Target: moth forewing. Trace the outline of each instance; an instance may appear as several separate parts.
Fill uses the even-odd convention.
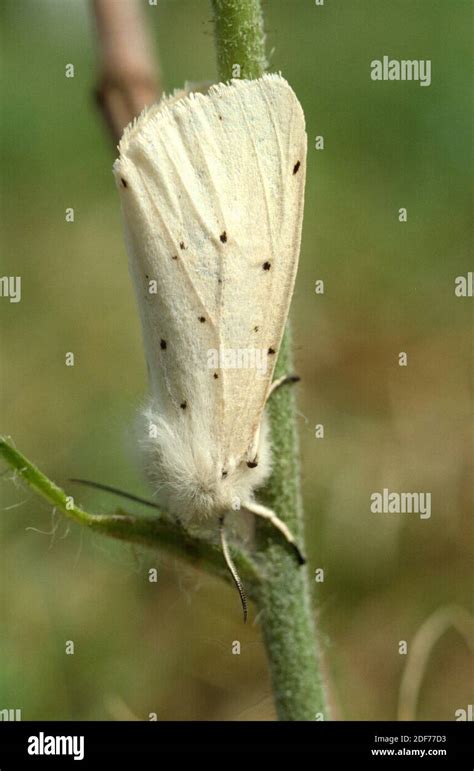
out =
[[[280,75],[266,75],[259,79],[212,86],[208,93],[169,97],[145,112],[124,133],[114,171],[121,197],[130,267],[140,312],[150,383],[151,396],[144,427],[148,471],[155,484],[157,500],[184,517],[220,516],[237,505],[251,506],[255,491],[270,474],[270,444],[264,413],[293,290],[300,247],[306,163],[306,137],[303,111],[292,89]]]

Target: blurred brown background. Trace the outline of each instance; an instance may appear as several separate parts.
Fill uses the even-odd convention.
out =
[[[337,713],[343,719],[394,719],[406,657],[398,654],[398,640],[412,641],[423,622],[438,609],[452,605],[468,608],[472,591],[472,479],[469,466],[472,455],[472,299],[454,296],[454,279],[472,269],[470,102],[472,98],[471,3],[463,0],[354,0],[317,7],[308,0],[273,0],[264,4],[271,70],[283,71],[305,108],[309,140],[308,178],[302,256],[292,311],[297,368],[302,377],[299,412],[310,570],[325,568],[325,583],[315,584],[323,649]],[[127,269],[118,201],[111,173],[113,153],[91,95],[96,82],[95,34],[85,0],[3,0],[0,10],[4,57],[2,72],[2,275],[22,275],[22,302],[13,304],[2,298],[2,431],[60,485],[70,476],[92,478],[148,496],[132,444],[134,416],[146,393],[146,375],[137,314]],[[93,536],[68,523],[6,473],[1,479],[0,708],[21,708],[23,719],[146,719],[151,711],[161,719],[273,719],[269,679],[257,625],[243,626],[233,589],[160,553],[137,550]],[[208,0],[161,0],[156,8],[143,1],[143,11],[159,50],[166,89],[217,78]],[[454,711],[473,703],[472,666],[465,641],[449,630],[432,650],[420,693],[418,719],[454,719]],[[370,494],[385,487],[398,491],[431,491],[433,516],[370,514]],[[432,60],[432,84],[371,82],[370,61],[384,57]],[[96,511],[112,510],[117,500],[99,492],[74,490],[79,501]],[[75,656],[64,655],[65,640],[75,640]],[[149,567],[158,567],[158,584],[147,582]],[[75,207],[75,223],[65,223],[65,208]],[[398,367],[398,352],[408,352],[408,368]],[[65,367],[65,352],[75,352],[75,367]],[[314,438],[315,424],[324,423],[325,439]],[[317,279],[325,280],[325,295],[313,293]],[[241,640],[241,656],[231,655],[232,640]],[[76,66],[73,80],[63,76],[67,62]],[[315,136],[324,135],[325,150],[314,150]],[[398,208],[407,207],[408,223],[398,222]]]

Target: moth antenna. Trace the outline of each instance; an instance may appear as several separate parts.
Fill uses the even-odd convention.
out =
[[[248,607],[248,600],[240,577],[231,556],[224,528],[225,522],[225,517],[221,516],[219,521],[220,529],[220,538],[225,561],[230,573],[239,593],[242,606],[244,623],[247,621]]]
[[[93,488],[105,491],[125,498],[148,506],[157,509],[161,510],[159,506],[153,502],[135,495],[126,492],[114,487],[104,484],[88,480],[74,478],[70,478],[68,482],[76,483]]]

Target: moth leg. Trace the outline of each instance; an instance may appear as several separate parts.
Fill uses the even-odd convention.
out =
[[[274,380],[269,389],[265,403],[266,404],[271,396],[279,387],[288,383],[298,383],[301,379],[299,375],[284,375],[276,380]],[[258,465],[257,460],[257,449],[260,443],[260,426],[259,426],[255,435],[252,446],[247,457],[247,466],[254,468]]]
[[[242,606],[244,623],[247,621],[248,607],[248,600],[241,580],[236,567],[231,556],[227,539],[225,532],[225,517],[224,515],[219,518],[219,522],[221,546],[226,564],[239,593]]]
[[[280,531],[284,536],[293,549],[300,565],[305,564],[306,560],[298,546],[293,535],[288,527],[272,510],[253,501],[250,503],[246,503],[245,508],[252,513],[270,521],[272,525]]]
[[[277,389],[286,384],[299,382],[302,379],[296,375],[286,375],[279,378],[272,383],[265,400],[265,405],[271,396]],[[252,468],[258,465],[257,460],[257,448],[259,447],[260,435],[260,426],[257,430],[252,447],[248,455],[247,465]]]
[[[285,375],[272,382],[266,398],[266,402],[270,397],[277,389],[286,384],[299,382],[302,379],[296,375]]]

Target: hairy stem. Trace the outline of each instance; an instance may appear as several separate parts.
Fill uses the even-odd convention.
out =
[[[281,720],[312,720],[319,716],[328,718],[316,640],[307,567],[299,566],[294,556],[271,526],[261,523],[259,527],[259,545],[266,557],[266,574],[258,589],[257,604],[262,613],[261,626],[269,660],[278,715]],[[279,389],[273,394],[268,407],[272,437],[273,473],[262,496],[265,504],[286,522],[296,537],[300,548],[305,551],[303,515],[300,487],[300,473],[296,424],[294,386],[288,385]],[[275,377],[293,372],[289,329],[287,330],[280,351]]]
[[[74,499],[47,477],[33,464],[4,438],[0,438],[0,455],[30,488],[34,490],[52,505],[74,521],[98,533],[132,543],[163,549],[171,554],[185,559],[212,573],[224,578],[230,583],[232,580],[225,565],[219,545],[192,535],[173,520],[156,511],[153,516],[131,515],[119,509],[115,513],[98,515],[90,513],[75,504]],[[256,587],[259,580],[258,570],[252,561],[242,550],[232,547],[232,557],[251,597],[255,595]]]
[[[277,713],[281,720],[314,720],[318,714],[328,718],[314,628],[307,568],[300,567],[279,533],[267,523],[257,522],[257,533],[260,552],[265,558],[265,577],[258,587],[256,602],[261,612],[262,631],[269,661]],[[273,472],[261,499],[290,527],[304,552],[304,536],[294,390],[288,385],[274,392],[268,408],[271,426],[273,457]],[[219,76],[224,82],[236,76],[235,65],[240,64],[240,78],[258,78],[264,73],[266,65],[264,45],[265,40],[260,0],[212,0]],[[275,376],[293,374],[290,337],[287,329],[280,351]]]
[[[214,14],[214,26],[219,76],[222,81],[226,81],[234,77],[246,79],[258,78],[266,69],[265,46],[265,38],[262,13],[259,0],[211,0]]]

